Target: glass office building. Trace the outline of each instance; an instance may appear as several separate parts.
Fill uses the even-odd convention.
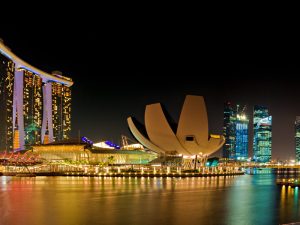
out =
[[[268,108],[264,106],[260,106],[256,105],[255,107],[254,105],[253,118],[253,132],[254,130],[253,139],[253,148],[254,160],[257,162],[268,162],[271,160],[272,144],[272,118],[269,114]]]
[[[225,143],[223,147],[223,158],[232,159],[236,158],[235,157],[235,153],[236,133],[236,123],[235,125],[236,119],[236,110],[234,105],[233,105],[229,102],[225,102],[224,107],[224,118],[223,135],[225,138]]]
[[[236,135],[235,154],[235,159],[238,160],[243,160],[241,161],[247,160],[248,156],[248,127],[249,121],[245,114],[237,114],[236,125]]]
[[[235,160],[246,160],[248,157],[248,127],[249,121],[246,116],[244,111],[245,107],[242,108],[235,104],[228,102],[224,103],[224,121],[223,134],[225,138],[225,143],[223,149],[223,158]]]

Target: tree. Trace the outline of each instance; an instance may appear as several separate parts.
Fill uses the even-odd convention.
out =
[[[26,126],[25,131],[26,136],[25,141],[26,144],[29,145],[35,144],[37,140],[36,139],[37,133],[38,135],[39,128],[35,122],[34,121],[32,117],[29,117],[29,121],[31,121],[31,123],[30,123]]]

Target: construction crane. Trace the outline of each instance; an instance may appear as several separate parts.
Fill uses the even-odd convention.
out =
[[[241,113],[245,113],[246,109],[247,109],[247,105],[244,105],[243,109],[242,109]]]
[[[128,137],[124,135],[121,135],[121,138],[122,146],[127,146],[128,144]]]
[[[136,143],[136,141],[131,139],[124,135],[121,135],[122,146],[121,149],[126,150],[142,150],[144,149],[143,145],[142,145],[138,143]],[[129,140],[132,143],[130,144],[129,145]]]

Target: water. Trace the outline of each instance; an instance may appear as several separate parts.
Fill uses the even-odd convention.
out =
[[[117,224],[144,225],[153,224],[157,225],[164,224],[173,224],[177,225],[190,224],[215,224],[220,225],[225,224],[240,225],[247,224],[251,225],[278,224],[300,221],[300,214],[298,188],[279,187],[275,183],[275,176],[271,174],[262,174],[258,175],[248,175],[232,177],[198,178],[186,178],[182,179],[172,178],[99,178],[77,177],[38,177],[32,178],[0,177],[0,225],[72,225]]]

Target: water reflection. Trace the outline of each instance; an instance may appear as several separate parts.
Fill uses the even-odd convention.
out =
[[[28,224],[32,225],[39,224],[54,224],[58,225],[63,224],[71,225],[88,224],[193,224],[276,224],[298,220],[298,188],[279,187],[275,185],[274,175],[269,174],[265,175],[248,175],[235,177],[187,178],[124,178],[72,177],[41,177],[31,178],[1,177],[0,206],[1,213],[0,224]]]
[[[300,221],[299,218],[298,213],[299,215],[299,201],[298,194],[299,188],[297,187],[293,188],[290,186],[285,186],[285,185],[281,187],[280,202],[280,218],[285,218],[287,222],[289,222]],[[286,221],[281,221],[284,222]]]
[[[274,179],[272,179],[272,176],[263,174],[264,175],[244,176],[239,179],[237,179],[235,185],[228,190],[229,194],[227,200],[227,205],[230,206],[230,210],[227,211],[228,217],[227,224],[241,224],[241,220],[243,224],[276,224],[278,218],[277,217],[274,208],[276,208],[276,204],[274,196],[276,196],[277,189],[274,185]]]

